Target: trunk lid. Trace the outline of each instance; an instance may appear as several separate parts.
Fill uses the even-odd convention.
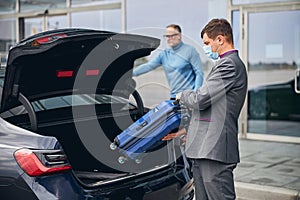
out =
[[[137,35],[127,34],[119,34],[111,32],[82,29],[64,29],[62,30],[48,31],[28,38],[18,43],[10,50],[6,70],[1,103],[1,110],[2,112],[14,107],[20,105],[18,98],[21,94],[27,98],[30,102],[37,100],[55,96],[65,95],[75,93],[86,93],[110,94],[115,90],[122,91],[128,91],[135,86],[132,77],[132,70],[135,59],[148,55],[159,46],[160,40],[155,38]],[[124,97],[129,97],[129,92],[124,92]]]

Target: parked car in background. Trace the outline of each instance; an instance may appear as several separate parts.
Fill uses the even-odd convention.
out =
[[[194,199],[193,182],[185,156],[181,155],[181,147],[173,142],[166,142],[157,149],[152,149],[141,164],[129,161],[122,165],[118,162],[119,152],[110,150],[109,145],[118,134],[143,115],[148,109],[143,107],[143,101],[135,89],[135,85],[131,75],[135,59],[148,55],[159,46],[160,41],[155,38],[143,36],[82,29],[64,29],[41,33],[28,38],[15,45],[9,52],[5,75],[0,78],[1,89],[0,136],[0,196],[2,200],[35,199],[104,199],[142,199],[146,200],[153,199]]]
[[[293,79],[289,81],[281,83],[275,84],[264,85],[254,88],[250,89],[248,93],[248,119],[268,119],[291,120],[300,120],[300,93],[297,93],[297,89],[299,91],[300,86],[299,85],[299,75]]]

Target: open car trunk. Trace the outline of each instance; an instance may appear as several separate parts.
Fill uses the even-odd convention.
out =
[[[131,160],[122,165],[117,161],[120,155],[119,151],[112,151],[109,147],[115,137],[121,132],[123,128],[128,127],[133,121],[140,117],[140,114],[135,110],[130,110],[130,117],[127,111],[115,110],[113,115],[108,112],[103,112],[103,109],[111,109],[106,105],[101,105],[96,108],[97,116],[91,116],[85,114],[91,109],[84,107],[78,107],[76,113],[84,113],[73,120],[65,120],[50,122],[41,123],[38,129],[39,134],[54,136],[57,138],[66,154],[71,165],[76,175],[83,181],[87,183],[92,183],[100,181],[104,182],[110,180],[118,178],[123,178],[129,175],[150,170],[170,164],[173,160],[169,156],[169,149],[165,148],[166,143],[162,143],[156,148],[161,148],[158,152],[154,151],[150,154],[142,158],[142,163],[138,164]],[[83,137],[87,137],[86,144]],[[97,128],[97,123],[101,126]],[[83,130],[85,131],[82,133],[78,133]],[[67,113],[64,109],[62,112]],[[50,119],[47,116],[47,121]]]
[[[63,30],[46,32],[22,41],[11,50],[8,58],[1,103],[1,116],[11,123],[30,130],[42,135],[56,137],[59,143],[58,147],[63,149],[77,178],[85,185],[97,185],[127,178],[160,169],[174,161],[174,154],[170,150],[169,146],[164,141],[143,158],[143,162],[139,164],[129,160],[125,165],[118,164],[119,151],[113,151],[108,147],[115,137],[145,113],[141,99],[135,90],[135,86],[132,76],[132,70],[135,59],[148,55],[159,45],[159,40],[154,38],[135,35],[77,29],[68,29]],[[129,104],[128,99],[132,93],[137,102],[137,108]]]
[[[128,110],[122,110],[128,105],[118,106],[118,110],[114,110],[114,114],[110,113],[111,105],[96,105],[96,115],[90,115],[90,109],[95,106],[86,105],[77,107],[77,114],[82,113],[75,118],[72,115],[72,111],[70,107],[59,108],[52,110],[36,112],[39,123],[38,128],[35,132],[42,135],[56,137],[59,143],[58,148],[62,148],[66,155],[76,177],[85,185],[99,185],[121,180],[156,170],[162,169],[174,162],[175,156],[170,150],[166,142],[161,142],[161,144],[152,150],[152,153],[148,154],[142,159],[142,163],[138,164],[132,160],[128,160],[123,166],[118,162],[118,158],[122,154],[118,151],[112,151],[109,146],[115,137],[121,132],[123,128],[127,127],[135,120],[140,117],[140,113],[136,109]],[[6,117],[6,120],[18,126],[28,129],[30,129],[30,123],[27,112],[19,115]],[[84,134],[93,140],[90,144],[84,144],[84,140],[80,134]],[[89,146],[96,144],[95,148],[91,150]],[[99,124],[101,129],[95,128],[95,124]],[[85,133],[78,133],[82,127]],[[159,147],[160,151],[153,151]]]

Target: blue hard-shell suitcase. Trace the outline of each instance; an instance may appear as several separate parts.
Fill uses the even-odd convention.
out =
[[[188,112],[182,112],[179,105],[178,101],[170,100],[166,100],[155,107],[134,123],[126,129],[114,139],[114,142],[110,146],[111,149],[114,150],[118,149],[122,155],[118,160],[120,164],[126,163],[127,158],[134,159],[136,163],[140,163],[142,155],[141,154],[152,148],[159,143],[160,143],[163,137],[172,131],[178,129],[181,125],[182,120],[186,125],[189,119]]]

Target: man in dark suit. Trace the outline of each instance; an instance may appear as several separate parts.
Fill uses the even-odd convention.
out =
[[[206,199],[215,200],[236,199],[234,186],[233,171],[239,161],[238,132],[238,118],[244,103],[247,90],[247,73],[244,64],[238,55],[238,51],[234,49],[232,30],[231,26],[226,19],[212,19],[204,28],[201,33],[201,37],[203,40],[205,53],[211,58],[217,60],[208,75],[202,87],[196,91],[190,90],[186,90],[176,96],[180,99],[180,103],[192,109],[192,115],[187,134],[186,145],[186,155],[191,159],[193,164],[192,168],[195,183],[196,195],[196,200],[204,200]],[[181,129],[178,134],[186,132]]]

